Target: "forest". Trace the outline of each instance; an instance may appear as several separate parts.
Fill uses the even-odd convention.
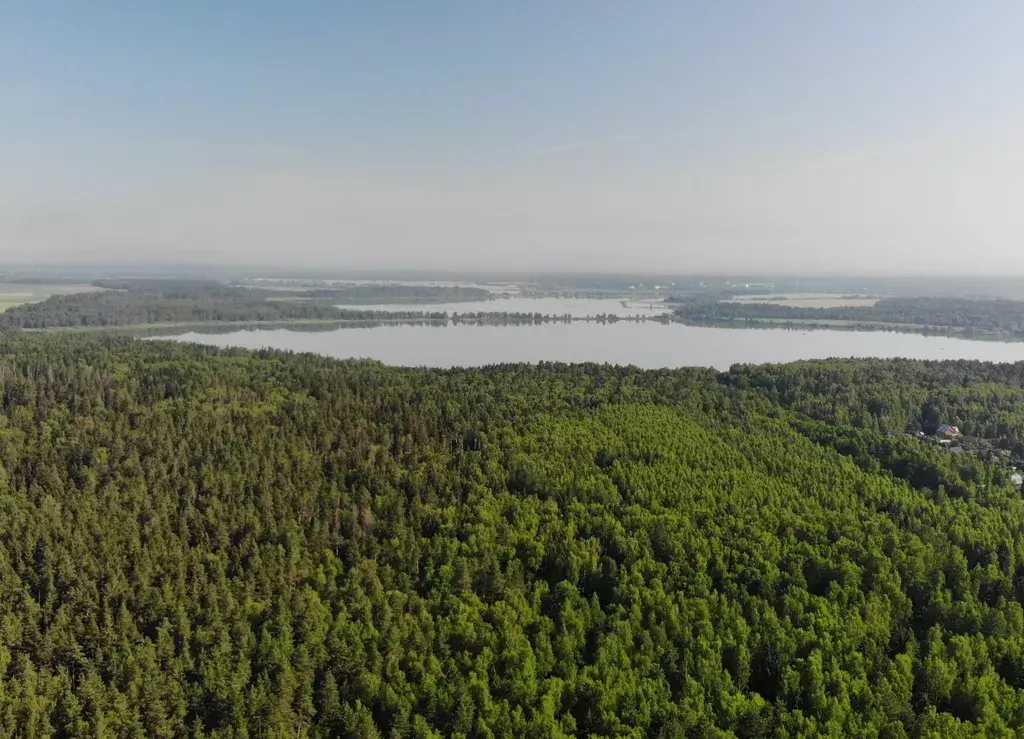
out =
[[[436,302],[489,299],[490,293],[480,288],[391,285],[354,285],[311,290],[285,290],[230,286],[213,281],[144,279],[140,280],[98,280],[95,284],[101,291],[52,296],[38,303],[29,303],[8,309],[0,315],[0,326],[30,329],[69,327],[113,327],[176,323],[327,321],[352,318],[336,305],[354,305],[393,302]]]
[[[713,323],[727,321],[838,321],[865,324],[894,324],[934,329],[948,329],[967,334],[978,333],[994,333],[1017,339],[1024,339],[1024,301],[1001,299],[977,299],[942,297],[882,298],[872,306],[847,306],[827,308],[813,308],[782,305],[772,302],[728,302],[697,295],[673,300],[679,304],[674,314],[684,320],[696,323]]]
[[[340,304],[357,305],[368,305],[384,303],[429,303],[466,302],[490,300],[495,297],[493,293],[483,288],[476,287],[435,285],[426,286],[401,284],[353,284],[289,291],[293,297],[303,297],[327,299]]]
[[[1006,463],[970,454],[952,455],[915,437],[945,422],[1012,452],[1024,443],[1024,366],[964,362],[836,361],[770,366],[650,371],[604,365],[509,365],[470,370],[407,369],[272,351],[244,352],[106,335],[10,334],[0,350],[0,735],[83,737],[927,737],[1016,736],[1024,727],[1024,504]]]

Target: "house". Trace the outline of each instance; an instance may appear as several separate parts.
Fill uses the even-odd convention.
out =
[[[1018,472],[1014,472],[1010,477],[1010,480],[1013,485],[1019,488],[1024,487],[1024,475]]]
[[[942,424],[937,430],[935,435],[941,437],[954,437],[962,435],[957,427],[947,424]]]

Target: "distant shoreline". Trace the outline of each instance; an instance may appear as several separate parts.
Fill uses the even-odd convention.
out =
[[[836,320],[806,319],[738,318],[725,318],[713,320],[697,320],[675,316],[674,320],[684,324],[697,327],[738,329],[749,328],[765,330],[779,329],[800,330],[863,331],[886,331],[927,336],[941,336],[969,340],[997,341],[1004,343],[1017,343],[1024,342],[1024,338],[1003,332],[989,331],[969,331],[961,328],[899,323],[843,321]]]
[[[431,324],[435,325],[458,324],[525,325],[541,323],[566,323],[575,322],[608,323],[653,321],[666,323],[679,321],[668,313],[661,313],[656,316],[569,316],[554,314],[543,314],[538,317],[507,317],[495,313],[493,319],[487,316],[434,318],[425,316],[421,317],[314,319],[294,319],[263,321],[212,321],[106,325],[62,326],[39,328],[24,328],[19,330],[31,333],[45,333],[64,332],[77,333],[126,332],[146,330],[185,330],[195,328],[223,328],[243,330],[249,328],[324,327],[331,326],[372,326],[392,324]]]
[[[961,339],[1021,343],[1024,338],[1003,332],[987,331],[970,331],[958,328],[896,323],[806,319],[726,318],[711,320],[685,319],[667,312],[651,316],[571,316],[552,314],[516,317],[498,314],[471,317],[387,316],[368,318],[306,319],[180,322],[114,325],[63,326],[20,329],[28,333],[96,333],[185,332],[204,329],[239,330],[293,328],[328,329],[332,327],[375,327],[389,325],[516,325],[525,326],[548,323],[596,323],[645,322],[674,323],[705,328],[780,330],[883,331],[931,336],[942,336]]]

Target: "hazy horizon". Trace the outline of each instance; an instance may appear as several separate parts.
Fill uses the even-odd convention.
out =
[[[1023,5],[986,0],[976,3],[763,4],[730,0],[712,5],[525,2],[502,7],[460,2],[355,6],[326,2],[217,4],[188,1],[165,6],[55,2],[0,7],[0,121],[0,262],[57,266],[92,261],[389,271],[679,274],[1024,276],[1024,107]]]
[[[55,259],[30,262],[0,262],[0,276],[7,274],[19,279],[64,277],[73,279],[136,278],[160,277],[178,279],[204,279],[232,281],[238,279],[356,280],[406,282],[410,281],[524,283],[539,279],[572,278],[576,280],[603,279],[650,281],[656,282],[665,280],[708,281],[726,280],[738,284],[745,282],[834,282],[863,280],[880,284],[901,283],[922,286],[931,281],[932,286],[956,288],[952,291],[959,294],[966,285],[976,284],[991,286],[1002,283],[1024,291],[1024,273],[929,272],[926,265],[914,272],[828,271],[759,271],[684,271],[600,268],[559,269],[555,268],[465,269],[454,267],[350,267],[329,264],[299,265],[221,261],[215,257],[207,261],[179,261],[102,259],[98,260]]]

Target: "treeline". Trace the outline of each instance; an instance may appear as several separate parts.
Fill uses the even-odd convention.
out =
[[[582,316],[574,316],[570,314],[546,314],[539,312],[493,311],[469,311],[448,313],[444,311],[425,312],[421,311],[393,311],[342,309],[341,316],[344,320],[375,321],[423,321],[484,324],[530,324],[586,322],[614,323],[620,321],[629,321],[640,322],[649,320],[667,322],[672,320],[671,315],[665,313],[622,317],[612,314],[602,314]]]
[[[843,321],[848,322],[905,324],[924,327],[952,329],[967,332],[1000,332],[1024,339],[1024,301],[993,299],[933,298],[886,298],[879,300],[872,306],[848,306],[825,308],[811,308],[780,305],[774,303],[728,302],[691,297],[675,299],[679,304],[674,313],[684,320],[703,323],[724,321],[769,319],[779,321]]]
[[[270,351],[250,352],[56,334],[0,341],[0,734],[8,736],[592,737],[777,736],[953,737],[1017,735],[1024,727],[1024,504],[1004,469],[966,454],[955,458],[904,434],[938,420],[1021,444],[1024,367],[968,363],[828,362],[772,367],[648,371],[600,365],[505,365],[476,370],[413,370]]]
[[[339,317],[344,320],[355,321],[448,321],[448,313],[443,311],[384,311],[380,310],[343,308],[339,310]]]
[[[421,287],[394,285],[359,285],[327,290],[276,290],[231,286],[212,281],[190,280],[133,279],[129,280],[100,280],[94,284],[105,289],[97,292],[53,296],[43,301],[10,308],[0,316],[0,326],[34,329],[62,327],[94,327],[178,323],[249,322],[268,322],[322,320],[339,320],[353,318],[334,304],[417,300],[430,301],[481,299],[490,295],[485,291],[473,288]],[[378,319],[413,316],[437,318],[438,313],[365,311],[367,317]]]
[[[52,296],[43,301],[10,308],[0,315],[0,325],[18,328],[36,329],[59,327],[94,327],[173,323],[308,320],[338,319],[341,311],[331,305],[310,301],[269,300],[262,292],[210,283],[170,283],[160,287],[121,287],[95,292]]]
[[[907,432],[932,434],[943,424],[955,425],[966,435],[995,441],[998,445],[1024,455],[1024,364],[995,364],[971,361],[843,360],[800,362],[785,365],[737,366],[722,380],[743,389],[755,389],[771,401],[809,417],[836,424],[870,429],[889,434]]]
[[[466,311],[453,313],[451,317],[453,322],[528,323],[565,322],[569,322],[574,319],[568,314],[544,314],[539,312],[487,311],[471,312]]]
[[[453,322],[501,323],[555,323],[586,322],[615,323],[621,321],[643,322],[650,321],[668,322],[672,320],[670,314],[662,313],[650,315],[644,314],[632,316],[620,316],[609,313],[581,316],[574,316],[568,313],[564,314],[545,314],[537,312],[479,311],[471,312],[453,313],[451,317]]]

